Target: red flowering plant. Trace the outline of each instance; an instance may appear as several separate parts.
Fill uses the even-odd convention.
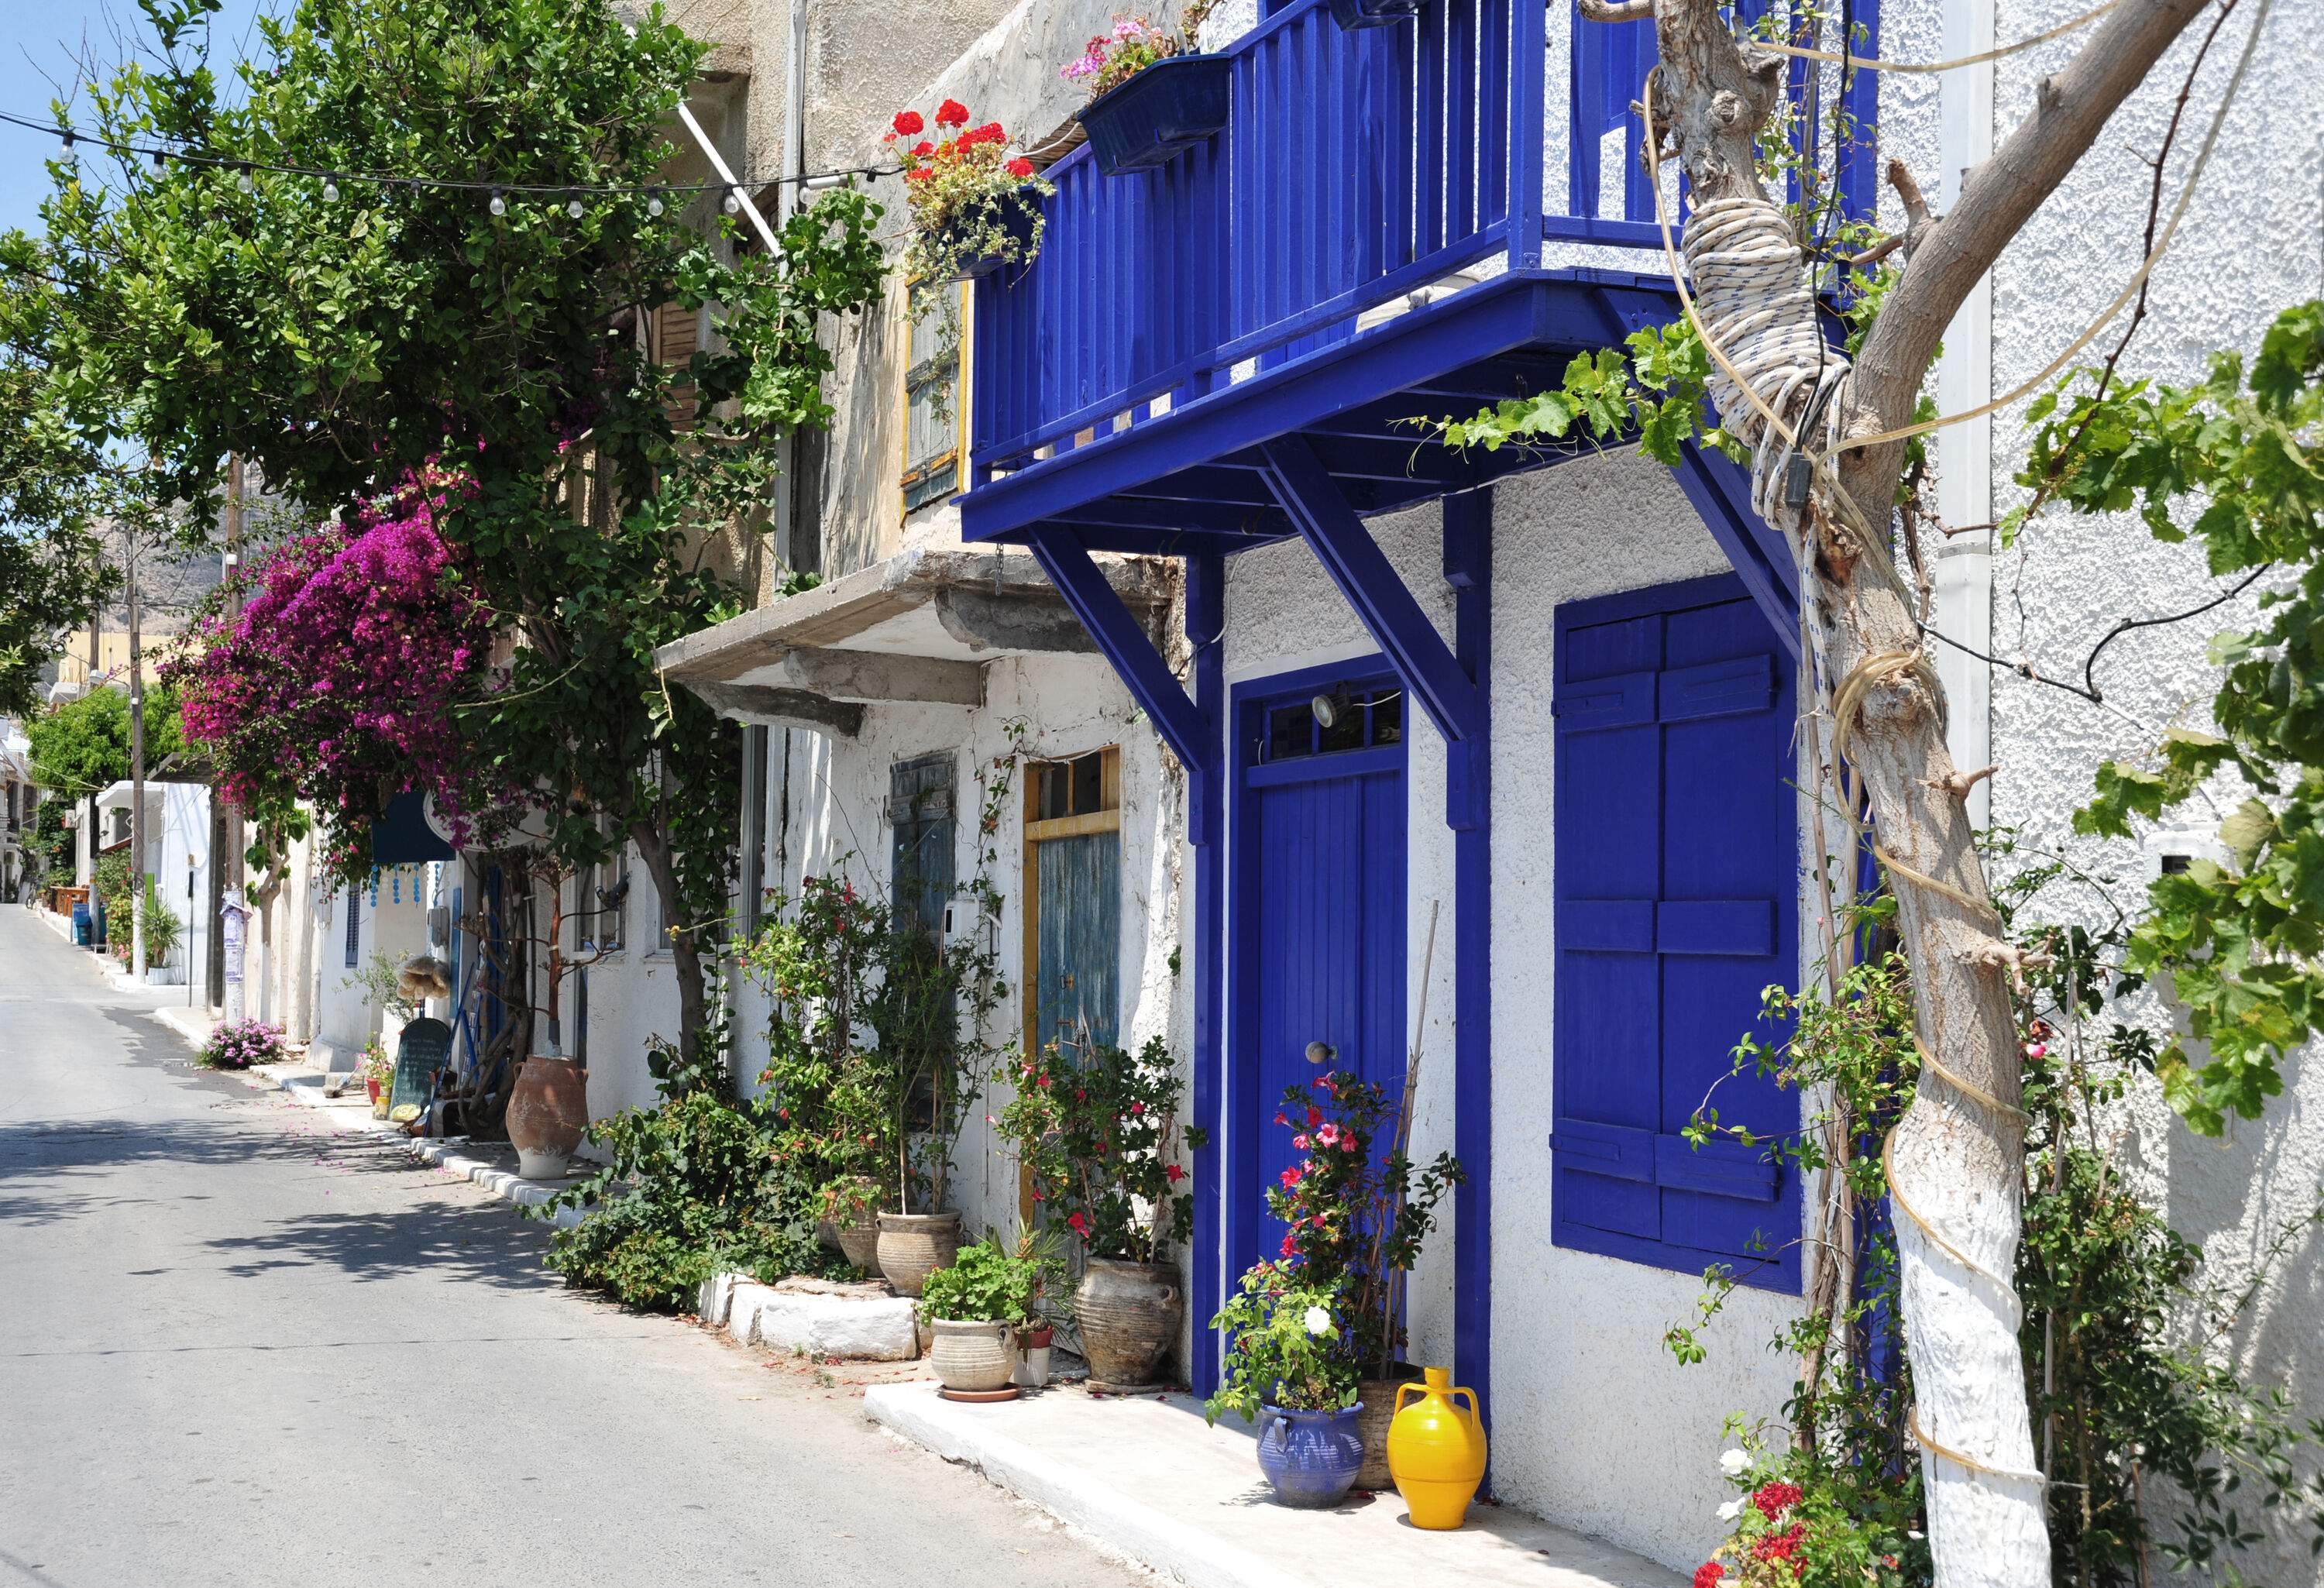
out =
[[[1834,1482],[1822,1463],[1794,1450],[1770,1452],[1745,1435],[1721,1456],[1721,1471],[1738,1493],[1718,1510],[1719,1519],[1731,1529],[1727,1539],[1693,1574],[1693,1588],[1915,1588],[1931,1578],[1925,1538],[1914,1528],[1893,1537],[1886,1527],[1868,1519],[1848,1503],[1846,1487]],[[1729,1434],[1741,1434],[1730,1421]]]
[[[1460,1164],[1449,1152],[1417,1168],[1406,1152],[1409,1111],[1391,1105],[1385,1089],[1348,1070],[1336,1070],[1286,1090],[1274,1121],[1292,1131],[1292,1146],[1305,1156],[1282,1172],[1267,1194],[1271,1215],[1286,1226],[1278,1258],[1311,1285],[1344,1288],[1347,1300],[1346,1349],[1370,1377],[1388,1378],[1405,1340],[1400,1297],[1406,1276],[1417,1260],[1443,1197],[1465,1177]]]
[[[942,289],[988,260],[1020,269],[1037,257],[1045,226],[1039,201],[1055,192],[1028,159],[1010,153],[1010,138],[999,121],[975,125],[966,106],[946,98],[935,113],[933,128],[916,109],[899,111],[883,140],[901,165],[911,231],[901,262],[917,314],[933,306],[941,317],[940,334],[949,346],[958,337],[957,293]]]
[[[1193,1209],[1185,1169],[1172,1155],[1179,1144],[1191,1150],[1204,1145],[1205,1133],[1196,1127],[1179,1128],[1176,1120],[1182,1091],[1176,1065],[1161,1038],[1151,1038],[1133,1054],[1119,1047],[1091,1042],[1084,1029],[1078,1041],[1060,1041],[1015,1066],[1015,1094],[989,1122],[1016,1154],[1030,1182],[1030,1194],[1047,1219],[1070,1228],[1090,1256],[1157,1262],[1190,1237]]]

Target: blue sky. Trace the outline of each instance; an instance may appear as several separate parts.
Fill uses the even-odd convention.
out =
[[[151,40],[134,0],[7,0],[0,5],[0,111],[46,121],[60,84],[69,88],[81,69],[76,60],[88,60],[107,68]],[[51,187],[44,165],[60,149],[54,138],[0,125],[0,228],[38,226],[38,206]],[[282,11],[290,0],[226,0],[214,24],[213,65],[222,69],[254,40],[250,24],[255,14]]]

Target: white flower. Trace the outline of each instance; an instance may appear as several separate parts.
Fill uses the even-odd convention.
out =
[[[1305,1325],[1310,1335],[1323,1336],[1332,1326],[1331,1317],[1327,1310],[1319,1306],[1311,1306],[1305,1312],[1304,1317]]]
[[[1722,1472],[1729,1478],[1738,1476],[1750,1469],[1753,1464],[1753,1459],[1748,1452],[1739,1448],[1729,1448],[1722,1453],[1719,1462]]]
[[[1730,1500],[1718,1508],[1717,1516],[1721,1522],[1731,1523],[1738,1518],[1743,1509],[1744,1501],[1739,1498]]]

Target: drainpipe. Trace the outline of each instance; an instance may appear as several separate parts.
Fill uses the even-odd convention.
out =
[[[1992,531],[1986,529],[1952,536],[1935,549],[1933,623],[1941,634],[1989,655],[1992,651]],[[1940,99],[1941,207],[1949,211],[1959,200],[1964,174],[1992,154],[1994,63],[1988,60],[1943,75]],[[1948,526],[1987,525],[1994,520],[1991,420],[1985,416],[1935,432],[1939,515]],[[1992,285],[1989,274],[1978,282],[1947,328],[1936,376],[1938,411],[1949,414],[1981,406],[1991,395]],[[1991,668],[1952,646],[1939,643],[1933,659],[1950,706],[1949,748],[1957,767],[1972,770],[1991,763]],[[1988,51],[1995,42],[1995,0],[1943,0],[1941,56],[1950,59]],[[1967,805],[1973,826],[1985,826],[1990,820],[1989,781],[1974,788]]]

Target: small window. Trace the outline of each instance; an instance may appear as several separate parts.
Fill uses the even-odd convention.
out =
[[[1395,744],[1402,741],[1403,691],[1391,688],[1352,690],[1342,685],[1308,699],[1275,707],[1268,713],[1259,759],[1277,761]]]
[[[1118,789],[1109,786],[1118,780],[1113,771],[1118,763],[1114,750],[1102,750],[1067,760],[1035,763],[1033,821],[1052,821],[1119,808]]]
[[[902,499],[905,513],[955,493],[961,485],[960,463],[964,451],[966,285],[909,294],[903,416]]]
[[[619,834],[608,828],[604,832],[613,849],[606,860],[583,870],[576,879],[575,936],[576,947],[608,954],[626,947],[627,898],[631,883],[626,848]]]
[[[359,965],[361,933],[361,909],[362,896],[358,888],[349,887],[345,891],[346,919],[344,954],[346,968],[352,969]]]

